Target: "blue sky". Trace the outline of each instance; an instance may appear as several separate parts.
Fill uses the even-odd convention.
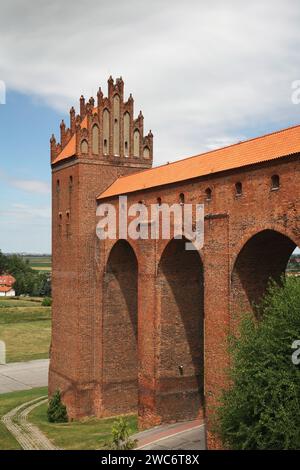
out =
[[[95,95],[99,86],[106,92],[108,75],[115,77],[122,75],[125,83],[125,98],[131,92],[135,100],[136,116],[141,108],[145,118],[145,132],[151,129],[154,135],[154,165],[164,163],[300,123],[300,105],[292,104],[292,83],[300,78],[300,3],[296,0],[254,0],[250,3],[237,0],[213,0],[209,2],[172,0],[171,4],[163,0],[144,1],[91,0],[84,6],[80,0],[25,0],[2,0],[0,22],[0,78],[7,86],[6,104],[0,104],[0,250],[7,252],[50,252],[50,190],[49,139],[53,131],[58,138],[59,124],[63,117],[68,124],[69,107],[74,105],[78,112],[78,99],[82,93],[88,98]]]
[[[59,121],[61,114],[43,103],[35,97],[8,91],[6,95],[6,105],[0,105],[0,153],[1,157],[0,178],[1,195],[0,212],[0,246],[3,252],[25,251],[44,252],[50,252],[50,177],[49,154],[49,134],[52,130],[57,132]]]

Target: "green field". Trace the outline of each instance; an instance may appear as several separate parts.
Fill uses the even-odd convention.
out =
[[[29,420],[40,428],[49,439],[57,446],[63,449],[76,450],[93,450],[103,448],[105,442],[109,441],[111,437],[111,429],[116,418],[96,419],[98,418],[87,418],[80,420],[57,424],[48,422],[46,413],[47,409],[47,404],[42,404],[33,410],[29,415]],[[137,415],[130,415],[126,417],[131,434],[137,432]]]
[[[0,340],[4,341],[6,345],[6,362],[13,362],[24,361],[36,359],[48,358],[51,333],[51,307],[41,307],[41,301],[7,299],[0,298]]]
[[[24,260],[28,260],[31,267],[36,270],[41,271],[48,271],[50,272],[52,268],[52,263],[51,256],[23,256]]]
[[[63,449],[100,449],[111,436],[111,428],[116,418],[101,419],[91,418],[59,424],[49,423],[46,416],[47,404],[42,404],[33,410],[29,415],[29,421],[37,425],[52,442],[57,446]],[[0,395],[0,418],[9,411],[18,406],[33,399],[47,394],[47,387],[9,393]],[[21,449],[19,444],[0,421],[0,450],[12,450]],[[137,432],[137,418],[134,414],[126,417],[131,434]]]

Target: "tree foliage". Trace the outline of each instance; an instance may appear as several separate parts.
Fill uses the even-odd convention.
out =
[[[49,273],[36,271],[31,268],[28,260],[24,260],[20,255],[12,254],[14,255],[5,255],[0,251],[0,275],[6,273],[10,274],[15,277],[16,281],[13,287],[17,295],[44,296],[51,297],[51,279]]]
[[[48,421],[50,422],[57,423],[61,423],[68,422],[68,416],[66,406],[62,403],[61,399],[61,395],[59,390],[56,390],[49,402],[49,405],[47,411]]]
[[[128,424],[126,420],[122,417],[118,418],[112,428],[112,440],[107,443],[105,447],[111,450],[130,450],[134,448],[136,444],[136,440],[131,439],[130,436]]]
[[[255,320],[254,315],[246,315],[241,322],[238,335],[230,340],[232,363],[230,371],[230,388],[224,391],[217,412],[216,431],[221,438],[225,447],[232,449],[300,449],[300,365],[294,365],[292,361],[292,345],[295,340],[300,340],[300,281],[296,278],[287,278],[280,287],[272,282],[261,305],[257,308],[256,317],[259,321]]]

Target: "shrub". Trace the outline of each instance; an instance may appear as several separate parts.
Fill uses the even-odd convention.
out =
[[[51,306],[52,304],[52,299],[49,297],[44,297],[42,302],[42,306]]]
[[[128,424],[125,419],[121,417],[114,424],[112,428],[112,437],[111,441],[107,442],[105,445],[105,447],[111,450],[130,450],[134,448],[137,442],[138,441],[130,439],[129,432]]]
[[[59,390],[57,390],[52,397],[49,402],[48,410],[47,411],[48,421],[54,423],[60,423],[67,422],[68,418],[66,406],[62,403],[61,399],[61,395]]]
[[[293,365],[291,357],[293,352],[292,343],[300,338],[300,282],[295,278],[286,278],[280,288],[274,283],[270,286],[266,296],[257,310],[257,318],[261,318],[257,322],[252,315],[246,315],[241,322],[238,336],[230,340],[232,360],[230,372],[231,387],[223,392],[216,416],[215,430],[219,435],[225,447],[232,449],[300,449],[300,366]]]

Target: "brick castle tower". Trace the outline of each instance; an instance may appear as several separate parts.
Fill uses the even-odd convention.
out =
[[[49,377],[49,392],[51,396],[56,389],[61,389],[70,416],[103,415],[101,381],[98,376],[101,366],[101,326],[101,273],[98,245],[99,241],[96,236],[96,197],[120,176],[152,167],[153,155],[153,137],[151,131],[144,138],[143,131],[143,116],[141,112],[134,120],[134,102],[131,95],[124,103],[124,83],[121,77],[115,81],[110,77],[108,81],[108,96],[104,97],[100,88],[97,94],[97,104],[93,97],[86,103],[84,97],[80,96],[80,113],[76,115],[74,108],[70,109],[70,125],[68,129],[63,121],[60,126],[60,143],[56,143],[54,135],[50,140],[52,176],[52,249],[53,263],[52,284],[53,294],[51,355]]]

